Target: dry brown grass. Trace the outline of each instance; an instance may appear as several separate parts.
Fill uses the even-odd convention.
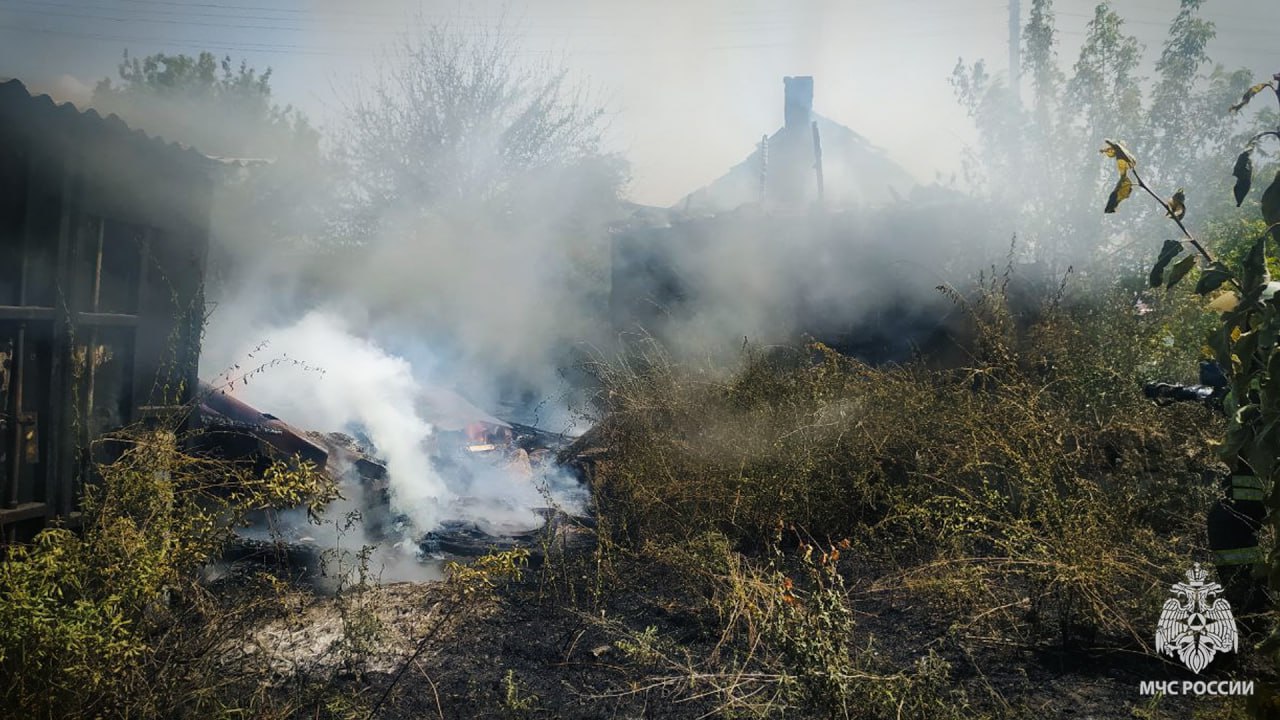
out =
[[[774,703],[812,667],[827,667],[829,679],[855,675],[901,679],[904,669],[866,669],[854,644],[816,646],[808,615],[759,615],[780,597],[760,594],[782,578],[761,552],[772,547],[794,558],[807,546],[828,550],[847,537],[859,572],[875,572],[875,581],[859,592],[905,595],[955,617],[955,635],[1023,646],[1047,643],[1145,650],[1149,616],[1172,575],[1203,550],[1203,519],[1215,489],[1200,477],[1212,462],[1208,442],[1219,421],[1203,408],[1155,408],[1141,397],[1140,382],[1196,363],[1162,338],[1195,308],[1170,304],[1140,317],[1123,291],[1083,304],[1059,294],[1034,307],[1011,308],[1007,276],[998,276],[972,296],[952,295],[969,328],[962,367],[870,367],[819,344],[793,349],[745,350],[741,365],[730,372],[678,364],[653,344],[626,358],[599,364],[602,444],[611,450],[597,469],[593,487],[602,526],[620,548],[672,561],[697,586],[707,587],[723,628],[722,657],[686,666],[706,679],[726,657],[748,676],[774,678],[769,691],[748,684],[725,696],[726,709],[749,697]],[[850,686],[817,684],[803,696],[844,708]],[[723,538],[723,553],[691,552],[710,537]],[[809,582],[809,592],[831,592],[831,587]],[[792,652],[798,642],[818,654]],[[839,603],[853,602],[843,589]]]

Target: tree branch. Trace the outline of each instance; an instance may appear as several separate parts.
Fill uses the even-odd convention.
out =
[[[1255,143],[1262,138],[1269,136],[1273,136],[1280,140],[1280,131],[1264,131],[1253,136],[1246,144],[1248,148],[1252,148]]]
[[[1168,202],[1150,188],[1143,180],[1135,168],[1131,167],[1130,171],[1140,187],[1159,203],[1166,211],[1168,216],[1175,222],[1183,234],[1196,251],[1200,253],[1207,263],[1211,263],[1215,260],[1205,247],[1191,235],[1179,217],[1176,216]]]

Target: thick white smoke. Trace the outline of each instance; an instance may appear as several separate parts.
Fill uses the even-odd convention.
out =
[[[393,505],[423,531],[438,526],[442,508],[453,500],[448,486],[433,467],[425,444],[433,429],[414,409],[422,390],[407,361],[387,354],[374,344],[351,333],[338,316],[319,310],[308,313],[293,325],[269,329],[259,338],[246,337],[238,355],[242,369],[269,365],[259,378],[250,378],[248,383],[231,388],[235,396],[300,428],[325,432],[361,430],[368,435],[388,465]]]
[[[230,377],[251,373],[247,382],[236,382],[229,390],[236,397],[305,431],[361,433],[369,439],[387,465],[392,513],[405,516],[416,534],[438,529],[443,521],[466,521],[494,533],[529,531],[542,523],[535,510],[551,501],[572,510],[581,507],[581,497],[576,481],[559,473],[536,479],[527,469],[478,460],[461,469],[434,466],[430,449],[433,430],[428,388],[408,360],[389,353],[370,340],[357,336],[337,314],[315,309],[293,324],[239,331],[240,349],[232,356],[239,367]],[[210,332],[225,339],[234,318],[221,322],[216,315]]]

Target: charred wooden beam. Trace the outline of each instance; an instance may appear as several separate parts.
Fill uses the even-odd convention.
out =
[[[32,321],[52,321],[54,317],[54,308],[34,306],[18,306],[0,305],[0,321],[17,321],[21,322]]]
[[[87,312],[78,312],[75,316],[77,325],[86,326],[115,327],[137,327],[139,323],[138,315],[119,313]]]
[[[269,454],[284,458],[298,457],[323,469],[327,465],[328,452],[305,436],[305,434],[272,415],[263,412],[223,392],[202,384],[200,406],[202,422],[206,430],[215,431],[214,444],[230,448],[231,436],[238,434],[254,437]],[[224,439],[218,439],[217,435],[226,435]]]
[[[8,508],[0,509],[0,526],[11,525],[19,522],[46,517],[49,513],[50,508],[48,504],[41,502],[27,502]]]

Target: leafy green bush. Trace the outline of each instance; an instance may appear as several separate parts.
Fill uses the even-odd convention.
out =
[[[229,677],[211,671],[226,628],[261,608],[262,598],[231,610],[212,601],[197,581],[200,568],[216,555],[237,521],[250,509],[325,502],[333,496],[332,482],[309,465],[275,464],[261,476],[242,467],[185,454],[173,432],[137,431],[100,441],[114,449],[116,460],[96,466],[98,481],[86,489],[83,500],[83,523],[77,532],[61,526],[46,529],[29,545],[12,546],[0,568],[0,664],[4,679],[0,707],[24,717],[89,717],[102,716],[169,717],[248,700],[228,692]]]
[[[1280,496],[1275,481],[1280,472],[1280,301],[1275,297],[1280,284],[1271,281],[1271,270],[1278,263],[1267,247],[1268,238],[1280,243],[1280,170],[1259,197],[1260,221],[1236,221],[1236,227],[1258,231],[1246,247],[1238,242],[1225,247],[1229,260],[1214,256],[1203,240],[1193,235],[1183,221],[1186,211],[1181,189],[1167,201],[1139,176],[1137,158],[1119,142],[1107,139],[1101,153],[1115,160],[1120,177],[1104,212],[1114,212],[1117,204],[1128,196],[1135,185],[1145,191],[1177,226],[1183,239],[1165,241],[1150,274],[1150,284],[1172,287],[1199,265],[1199,277],[1194,289],[1197,296],[1214,296],[1207,306],[1220,313],[1205,338],[1214,359],[1227,375],[1228,389],[1222,405],[1228,420],[1221,441],[1216,444],[1220,458],[1231,466],[1233,474],[1254,474],[1264,484],[1265,527],[1273,536],[1280,527]],[[1280,140],[1280,117],[1263,114],[1263,118],[1274,127],[1251,135],[1235,162],[1232,174],[1236,180],[1232,193],[1238,207],[1249,197],[1254,175],[1253,159],[1261,142]],[[1252,700],[1251,710],[1255,717],[1280,718],[1280,690],[1269,680]],[[1259,580],[1265,574],[1272,594],[1280,590],[1280,548],[1272,544],[1265,561],[1246,569]],[[1265,90],[1280,101],[1280,72],[1249,87],[1229,110],[1236,113]],[[1261,647],[1280,668],[1280,626],[1273,625],[1270,636]],[[1274,620],[1276,606],[1272,596],[1269,609]]]

